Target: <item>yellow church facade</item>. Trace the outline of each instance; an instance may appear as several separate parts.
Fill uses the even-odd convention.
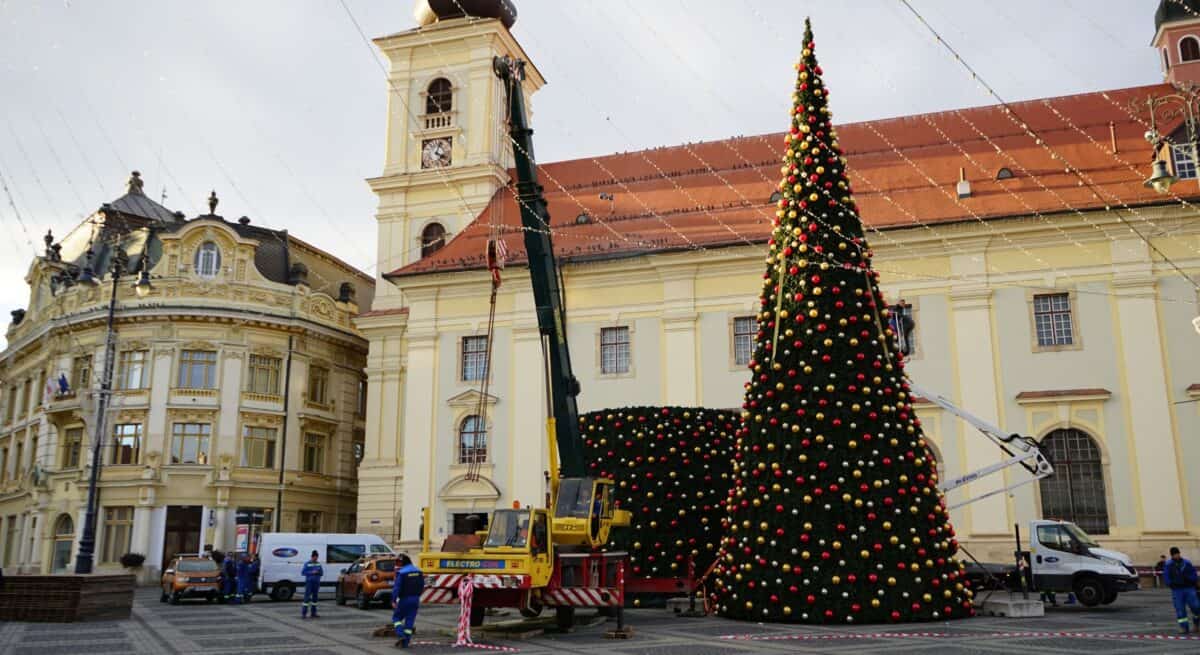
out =
[[[1180,273],[1200,276],[1200,227],[1195,180],[1182,180],[1167,197],[1142,187],[1145,127],[1125,109],[1128,103],[1168,87],[1152,86],[1012,105],[1041,142],[1026,137],[997,106],[840,126],[839,131],[884,293],[916,323],[907,372],[913,381],[983,419],[1036,440],[1055,464],[1054,476],[951,511],[959,538],[978,558],[1005,561],[1011,556],[1013,525],[1044,517],[1073,519],[1104,543],[1148,565],[1171,545],[1200,548],[1200,401],[1200,336],[1193,327],[1200,295]],[[409,548],[417,543],[422,507],[432,508],[431,537],[449,534],[473,511],[540,502],[546,492],[545,407],[540,343],[508,170],[510,159],[492,56],[527,57],[499,19],[446,18],[376,42],[392,63],[387,158],[383,176],[370,181],[380,200],[380,292],[356,324],[369,341],[365,456],[359,470],[358,526]],[[563,271],[567,329],[582,411],[656,404],[740,409],[775,198],[783,135],[764,135],[539,165],[550,208],[550,229]],[[1007,458],[972,427],[931,402],[916,407],[946,480]],[[511,256],[498,297],[494,329],[488,334],[489,277],[482,250],[489,239],[503,239]],[[1026,472],[1014,469],[949,493],[951,505],[1021,481]],[[1092,188],[1079,184],[1048,148],[1088,173]],[[524,91],[531,97],[544,82],[534,68]],[[478,481],[465,476],[472,459],[483,459]]]

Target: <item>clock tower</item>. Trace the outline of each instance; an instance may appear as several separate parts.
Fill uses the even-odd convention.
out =
[[[389,61],[386,160],[382,176],[367,181],[378,196],[378,268],[380,275],[432,254],[480,214],[497,190],[507,183],[512,156],[504,119],[505,89],[492,70],[493,57],[506,55],[530,61],[510,32],[517,13],[510,0],[422,0],[416,3],[417,28],[375,39],[376,44]],[[373,309],[399,309],[402,305],[398,290],[386,283],[380,283]],[[529,63],[523,91],[530,96],[545,83],[540,72]]]
[[[517,13],[510,0],[419,0],[416,4],[416,28],[374,40],[389,62],[385,165],[381,176],[367,181],[378,197],[378,283],[370,311],[360,314],[354,323],[369,340],[367,406],[363,456],[358,469],[358,529],[374,532],[396,543],[416,544],[422,507],[432,499],[430,459],[445,435],[434,426],[451,419],[439,415],[434,399],[438,382],[434,371],[456,351],[438,349],[437,291],[398,288],[381,276],[426,257],[454,238],[484,210],[496,193],[508,183],[513,154],[506,124],[506,88],[493,72],[493,57],[508,56],[527,61],[523,90],[528,100],[545,82],[510,32]]]

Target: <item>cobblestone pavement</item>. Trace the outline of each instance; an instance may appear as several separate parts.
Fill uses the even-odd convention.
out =
[[[661,609],[630,610],[625,614],[636,635],[628,641],[607,640],[603,634],[612,624],[597,623],[568,634],[548,634],[526,639],[478,639],[497,648],[497,652],[656,655],[706,655],[712,653],[967,653],[974,654],[1129,653],[1200,652],[1200,639],[1184,641],[1156,639],[1177,634],[1168,594],[1160,589],[1123,594],[1113,605],[1089,610],[1074,606],[1049,609],[1046,617],[1034,619],[979,618],[954,622],[891,626],[819,627],[768,625],[711,619],[678,618]],[[390,612],[382,608],[364,611],[322,600],[320,619],[301,621],[299,602],[274,603],[263,599],[244,607],[215,605],[194,601],[175,606],[160,604],[155,589],[138,590],[131,620],[84,624],[0,623],[0,653],[18,655],[137,653],[286,653],[292,655],[395,652],[392,639],[371,637],[372,630],[390,621]],[[456,652],[447,633],[457,618],[456,607],[426,607],[420,611],[415,651],[432,654]]]

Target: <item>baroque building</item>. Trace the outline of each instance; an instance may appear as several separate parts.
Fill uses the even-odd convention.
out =
[[[1192,326],[1200,296],[1178,270],[1200,275],[1200,247],[1195,158],[1186,147],[1170,162],[1180,182],[1164,197],[1143,185],[1150,155],[1145,99],[1172,91],[1165,84],[843,125],[838,128],[884,292],[915,325],[908,372],[918,384],[1007,429],[1034,437],[1056,465],[1054,476],[951,511],[959,537],[979,558],[1010,559],[1013,525],[1044,516],[1074,520],[1103,542],[1149,564],[1170,545],[1200,547],[1200,470],[1186,463],[1200,461],[1200,340]],[[360,471],[358,525],[409,547],[418,542],[422,507],[431,506],[434,538],[455,531],[468,513],[541,500],[545,491],[546,447],[541,352],[512,181],[500,91],[489,67],[495,54],[526,58],[508,30],[512,16],[470,17],[423,13],[418,28],[375,40],[392,65],[387,155],[383,176],[369,181],[379,197],[380,293],[356,322],[370,341],[366,452]],[[562,274],[580,411],[652,404],[740,408],[753,339],[766,242],[774,216],[783,134],[768,134],[539,165]],[[945,480],[999,461],[1006,456],[968,425],[931,402],[917,405]],[[488,239],[502,239],[509,254],[492,333],[488,331],[490,279],[484,255]],[[951,505],[1019,481],[1025,472],[1009,470],[950,493]],[[1178,40],[1177,22],[1200,23],[1168,12],[1155,23],[1160,32]],[[531,63],[524,91],[530,96],[545,83]],[[1179,117],[1158,127],[1167,135],[1179,128]]]
[[[256,226],[246,217],[230,221],[216,213],[216,193],[209,200],[209,213],[188,219],[145,196],[138,172],[132,173],[126,194],[106,204],[57,242],[47,233],[45,254],[34,259],[25,278],[31,294],[27,309],[14,311],[0,363],[0,558],[7,572],[71,572],[84,522],[105,351],[106,317],[112,293],[113,261],[122,261],[124,274],[115,287],[113,385],[100,443],[96,570],[120,569],[119,558],[128,551],[146,555],[143,573],[149,580],[176,553],[196,553],[209,544],[222,551],[245,547],[246,537],[238,538],[237,514],[262,514],[262,530],[353,531],[356,521],[356,466],[363,444],[366,342],[352,323],[360,302],[370,304],[374,285],[369,276],[285,231]],[[142,274],[152,286],[143,298],[131,285]]]

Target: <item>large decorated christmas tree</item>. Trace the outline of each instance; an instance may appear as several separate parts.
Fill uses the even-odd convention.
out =
[[[706,572],[717,556],[726,509],[735,434],[739,422],[737,416],[727,411],[699,408],[654,406],[601,410],[581,416],[580,422],[590,474],[616,481],[615,500],[618,506],[633,513],[631,526],[614,530],[608,548],[629,552],[632,578],[694,578]]]
[[[818,623],[906,622],[970,616],[972,596],[955,555],[958,545],[937,483],[936,464],[927,447],[888,324],[888,312],[878,285],[828,106],[828,94],[815,54],[810,24],[806,22],[779,189],[781,193],[766,263],[751,380],[746,386],[742,427],[738,437],[723,554],[716,570],[715,601],[722,616],[745,620]]]

